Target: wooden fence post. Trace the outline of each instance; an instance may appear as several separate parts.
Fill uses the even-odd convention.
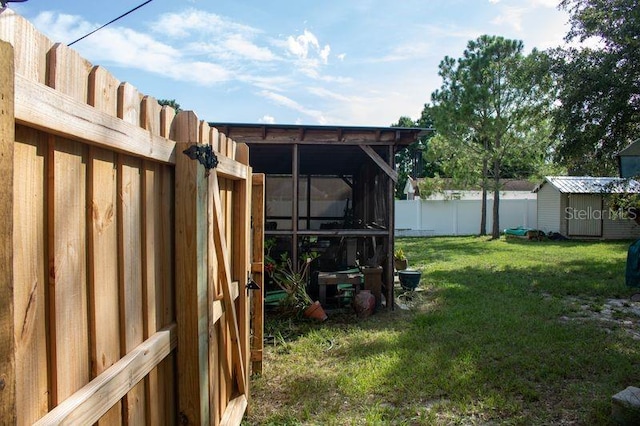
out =
[[[182,152],[198,141],[199,120],[193,112],[188,111],[179,113],[174,120],[171,132],[171,138],[176,141],[175,197],[176,310],[176,319],[178,327],[178,371],[177,375],[179,396],[178,403],[181,420],[191,424],[207,424],[209,420],[209,360],[208,315],[207,251],[207,194],[208,184],[204,168],[198,161],[190,159]]]
[[[252,228],[252,236],[253,240],[252,249],[252,271],[254,279],[260,288],[252,293],[252,329],[251,356],[252,366],[251,370],[253,374],[262,374],[263,341],[264,317],[264,232],[264,194],[265,178],[264,174],[254,174],[252,177],[252,198],[251,202]]]
[[[0,183],[0,246],[0,302],[3,306],[0,315],[0,338],[3,342],[0,346],[0,417],[3,423],[12,424],[16,423],[16,411],[14,333],[13,268],[13,148],[15,137],[14,98],[14,58],[12,46],[8,43],[0,42],[0,79],[3,83],[0,87]]]

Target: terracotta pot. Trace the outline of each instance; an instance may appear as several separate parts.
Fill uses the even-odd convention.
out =
[[[303,313],[306,317],[322,321],[326,320],[328,318],[326,313],[322,307],[319,301],[315,301],[315,302],[306,308]]]
[[[408,263],[407,259],[399,260],[395,259],[397,260],[394,260],[394,266],[397,271],[407,269],[408,265]]]

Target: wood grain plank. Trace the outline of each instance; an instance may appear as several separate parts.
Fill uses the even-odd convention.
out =
[[[170,133],[172,124],[175,117],[176,113],[174,109],[166,105],[162,107],[160,118],[160,136],[165,138],[169,138]]]
[[[52,88],[71,97],[79,102],[86,103],[88,98],[88,77],[93,67],[91,63],[82,57],[74,50],[61,43],[56,43],[49,51],[47,63],[48,65],[48,78],[47,85]]]
[[[14,425],[17,417],[16,388],[16,371],[14,337],[14,303],[13,238],[14,170],[14,159],[13,146],[15,138],[14,105],[14,91],[13,87],[14,71],[14,59],[12,45],[0,41],[0,79],[5,83],[0,86],[0,178],[3,183],[0,187],[0,301],[3,307],[0,316],[0,337],[3,343],[0,347],[0,419]]]
[[[116,363],[38,421],[34,425],[68,425],[91,424],[97,421],[119,400],[147,375],[150,370],[154,368],[174,350],[177,344],[176,331],[176,325],[172,324],[156,333],[121,359]]]
[[[233,353],[234,365],[236,369],[235,380],[236,378],[239,393],[244,395],[246,384],[244,366],[241,360],[242,356],[237,317],[235,304],[232,298],[231,289],[231,262],[229,258],[228,246],[226,242],[226,237],[223,227],[223,212],[217,175],[216,173],[211,173],[210,178],[213,182],[213,186],[212,197],[215,211],[217,212],[214,230],[214,242],[216,246],[216,251],[220,254],[222,287],[223,291],[226,314],[229,324],[231,348]]]
[[[88,96],[87,103],[102,112],[117,118],[118,94],[118,87],[122,83],[104,68],[100,66],[94,66],[91,71],[88,78]]]
[[[150,132],[98,111],[94,108],[69,96],[37,83],[32,82],[23,77],[17,75],[15,80],[16,100],[15,114],[17,122],[52,134],[129,154],[170,164],[175,162],[174,154],[175,143],[163,137],[151,134]]]
[[[117,116],[126,122],[139,126],[141,121],[141,104],[143,96],[136,88],[129,83],[123,82],[118,88]]]
[[[161,221],[162,212],[161,208],[162,194],[161,181],[162,165],[149,161],[144,161],[142,179],[143,202],[142,209],[142,215],[144,219],[143,235],[142,239],[143,247],[143,300],[144,334],[145,338],[155,333],[161,325],[160,312],[162,300],[161,276],[163,272],[161,265],[162,261]],[[163,391],[160,387],[159,369],[155,368],[145,379],[145,386],[147,406],[147,416],[149,424],[161,424],[164,417]],[[161,112],[162,108],[152,96],[144,96],[141,101],[140,126],[154,134],[160,135]]]
[[[144,339],[142,263],[142,233],[141,166],[140,160],[127,156],[120,155],[118,161],[118,198],[120,202],[118,223],[120,227],[119,234],[120,295],[121,341],[121,354],[125,355],[139,345]],[[128,423],[141,424],[145,422],[145,382],[141,382],[126,395],[124,403],[125,416]]]
[[[51,400],[54,407],[90,381],[87,296],[86,198],[87,158],[86,147],[72,141],[51,137],[49,149],[49,186],[48,193],[49,215],[49,289],[52,378]]]
[[[391,178],[393,182],[397,182],[398,178],[398,172],[383,159],[371,146],[367,145],[359,145],[362,150],[376,163],[381,170]]]
[[[209,406],[209,377],[208,354],[209,349],[207,271],[206,267],[207,255],[206,227],[207,221],[207,185],[204,168],[197,162],[189,158],[181,152],[198,141],[199,120],[193,112],[186,111],[178,114],[174,120],[170,137],[177,142],[176,149],[179,153],[176,158],[175,195],[176,318],[179,325],[178,334],[178,361],[179,415],[191,424],[199,424],[207,422],[210,417]]]
[[[89,269],[90,309],[92,354],[92,377],[96,377],[120,359],[121,353],[120,342],[121,336],[118,263],[118,196],[116,153],[96,147],[89,147]],[[98,110],[115,117],[117,113],[117,92],[120,82],[103,67],[94,67],[91,71],[89,77],[88,103]],[[99,421],[99,425],[119,425],[122,421],[122,404],[118,400],[114,405]]]
[[[157,320],[158,329],[176,321],[175,308],[174,245],[174,170],[172,166],[162,165],[160,179],[161,191],[161,199],[159,208],[161,225],[156,243],[161,246],[160,269],[160,275],[157,279],[156,297],[158,297]],[[173,425],[177,416],[177,398],[176,394],[177,382],[175,375],[177,370],[175,352],[172,352],[158,367],[158,392],[162,402],[162,412],[164,417],[160,419],[160,425]]]
[[[120,285],[121,289],[121,316],[124,327],[121,338],[122,356],[140,344],[144,339],[145,320],[144,315],[144,290],[143,276],[144,272],[143,233],[146,228],[143,213],[143,189],[142,185],[143,173],[141,160],[129,156],[119,155],[119,198],[121,202],[122,224],[120,253],[122,259]],[[126,82],[119,85],[117,95],[117,116],[126,122],[136,126],[141,125],[141,103],[143,97],[134,86]],[[146,383],[142,380],[124,397],[124,416],[128,424],[144,424],[147,411]]]
[[[221,420],[220,425],[236,425],[241,423],[243,417],[248,405],[248,401],[245,395],[242,395],[237,397],[230,401]]]
[[[260,289],[251,292],[252,300],[252,322],[251,345],[251,358],[253,361],[251,365],[251,374],[262,374],[262,358],[264,347],[264,271],[263,267],[264,263],[264,220],[265,204],[264,200],[265,178],[264,174],[252,174],[252,185],[251,212],[253,225],[252,232],[252,266],[257,266],[257,268],[252,268],[254,281],[257,283]]]
[[[13,215],[14,232],[13,239],[14,302],[16,371],[16,404],[18,416],[17,424],[31,424],[48,412],[47,344],[46,329],[46,298],[45,203],[45,161],[47,142],[47,136],[35,130],[17,125],[14,148],[14,159],[15,171],[13,179],[14,194]]]
[[[91,146],[89,154],[89,302],[90,309],[92,377],[96,377],[120,359],[121,355],[120,343],[121,339],[118,263],[118,207],[117,197],[118,193],[117,180],[116,155],[112,152]],[[121,424],[121,406],[119,402],[100,421],[101,425]]]
[[[162,106],[158,104],[157,100],[153,96],[144,95],[141,102],[140,119],[140,126],[155,135],[163,136],[161,133],[161,116]]]
[[[143,225],[142,233],[143,256],[143,287],[142,287],[144,331],[145,339],[158,330],[158,317],[159,299],[162,289],[158,286],[162,272],[161,263],[162,258],[160,237],[161,219],[160,203],[161,199],[160,164],[145,161],[142,177],[142,197],[143,203],[142,207]],[[147,410],[150,424],[160,424],[159,416],[162,411],[161,397],[158,387],[158,371],[153,369],[145,379],[146,383],[146,390]]]
[[[240,293],[237,303],[237,315],[240,350],[239,361],[243,367],[241,371],[245,374],[244,381],[245,385],[244,394],[248,396],[250,392],[250,384],[249,377],[250,367],[249,363],[250,357],[249,337],[250,333],[250,311],[248,290],[245,288],[247,280],[250,275],[250,238],[251,232],[250,228],[251,220],[251,180],[249,179],[233,181],[232,192],[231,220],[234,225],[232,234],[233,278],[241,283],[243,289]],[[249,170],[246,175],[251,176],[250,168],[245,166]],[[239,370],[236,374],[240,374]]]
[[[15,72],[23,76],[28,79],[42,84],[46,84],[46,73],[47,69],[46,56],[49,49],[53,46],[53,42],[41,33],[27,20],[10,9],[5,9],[0,16],[0,39],[8,42],[14,46],[14,56]]]

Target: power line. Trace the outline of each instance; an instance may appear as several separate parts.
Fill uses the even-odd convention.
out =
[[[154,0],[148,0],[143,3],[130,10],[114,19],[98,28],[79,38],[68,44],[68,46],[71,46],[77,42],[91,35],[109,25],[128,15],[133,12],[149,3]]]

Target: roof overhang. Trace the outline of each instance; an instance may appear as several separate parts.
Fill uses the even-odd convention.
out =
[[[261,143],[266,144],[332,144],[355,145],[363,144],[372,145],[390,145],[407,146],[433,131],[429,128],[383,127],[339,126],[297,125],[262,124],[236,123],[224,123],[212,122],[208,124],[228,137],[240,142],[251,144]]]
[[[299,164],[299,173],[305,175],[324,175],[343,176],[354,175],[364,161],[372,161],[394,180],[397,180],[397,172],[390,166],[389,155],[415,142],[434,130],[423,128],[388,127],[330,126],[223,123],[211,122],[210,126],[237,142],[247,144],[250,148],[250,161],[254,171],[269,174],[292,174],[292,146],[298,146]]]

